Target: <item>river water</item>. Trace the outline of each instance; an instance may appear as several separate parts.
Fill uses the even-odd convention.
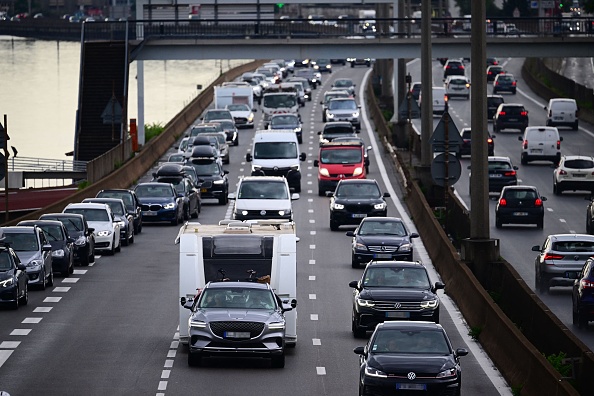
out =
[[[0,123],[6,113],[10,139],[9,145],[17,148],[19,156],[53,159],[72,159],[64,154],[73,150],[75,126],[75,117],[78,98],[80,58],[80,43],[36,40],[0,36]],[[205,89],[220,73],[247,61],[209,60],[172,60],[168,61],[144,61],[145,111],[145,125],[156,123],[164,125],[194,98],[198,95],[197,85],[201,84]],[[129,118],[137,118],[136,61],[130,65],[129,105]]]

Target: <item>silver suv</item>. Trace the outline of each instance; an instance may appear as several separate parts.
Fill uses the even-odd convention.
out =
[[[360,115],[360,107],[353,98],[336,98],[329,101],[323,114],[323,122],[336,121],[349,121],[357,130],[361,130]]]
[[[238,220],[271,219],[284,219],[293,221],[292,200],[299,200],[299,194],[291,192],[285,178],[280,176],[249,176],[241,178],[238,185],[237,194],[231,193],[227,196],[231,200],[235,200],[233,212],[233,219]]]
[[[194,301],[182,298],[181,304],[192,311],[188,323],[189,344],[188,359],[188,366],[202,366],[202,358],[210,356],[229,356],[238,357],[242,356],[270,358],[272,367],[281,368],[285,367],[285,322],[284,313],[296,307],[296,300],[285,304],[273,291],[269,284],[244,281],[226,281],[222,282],[209,282]]]

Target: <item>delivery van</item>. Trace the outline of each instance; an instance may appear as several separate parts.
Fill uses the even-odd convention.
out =
[[[574,130],[578,130],[578,115],[579,109],[575,100],[567,98],[552,98],[544,108],[547,113],[546,126],[569,126]]]
[[[560,136],[556,127],[546,126],[532,126],[525,129],[523,136],[517,137],[522,143],[521,164],[524,165],[531,161],[539,160],[550,161],[557,166],[561,157],[561,141],[564,139]]]

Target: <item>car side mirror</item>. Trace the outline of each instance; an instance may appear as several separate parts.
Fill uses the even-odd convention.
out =
[[[17,269],[21,271],[26,271],[26,266],[24,264],[20,263],[17,265]]]
[[[93,233],[95,230],[94,228],[88,228],[88,231],[89,235]]]
[[[355,235],[354,231],[347,231],[345,234],[345,235],[350,237],[354,237]]]
[[[51,251],[52,248],[50,244],[47,244],[42,246],[42,251]]]
[[[470,164],[469,166],[468,164],[467,169],[470,170],[471,168]]]
[[[301,153],[299,157],[300,161],[305,161],[306,159],[306,153]]]
[[[547,109],[547,106],[543,106],[543,108],[546,112]]]
[[[445,288],[445,284],[442,282],[438,281],[436,282],[435,283],[433,289],[434,292],[440,289],[444,289]]]
[[[540,252],[541,250],[540,246],[538,245],[536,245],[532,247],[531,250],[533,251]]]
[[[359,281],[355,281],[357,280],[349,282],[349,287],[354,288],[359,290],[360,289],[359,286]]]
[[[296,308],[297,304],[297,300],[296,299],[292,299],[290,304],[292,308]]]
[[[366,149],[367,151],[371,151],[372,150],[372,146],[370,145],[371,146],[367,146]]]
[[[246,160],[247,162],[251,162],[253,158],[251,153],[247,153],[246,156]]]
[[[181,297],[180,302],[183,307],[187,309],[191,310],[194,302],[195,301],[191,298],[186,299],[185,297]]]
[[[257,110],[255,107],[253,110],[252,108],[252,112],[255,112],[253,113],[257,112]]]
[[[457,348],[455,353],[456,353],[457,356],[465,356],[469,353],[468,352],[465,348]]]
[[[412,238],[418,238],[420,237],[418,233],[411,233],[409,237]]]
[[[357,129],[355,129],[355,133],[357,133],[357,134],[361,132],[361,130]]]
[[[523,136],[518,136],[518,140],[521,141],[523,141],[523,139],[524,141]]]
[[[229,171],[228,170],[224,170],[223,173],[225,175],[229,174]]]
[[[313,165],[315,167],[319,167],[319,160],[315,159],[317,160],[314,160]]]
[[[514,165],[513,168],[515,170],[519,170],[519,167]]]
[[[301,196],[297,193],[293,193],[291,196],[291,200],[298,200],[300,197]]]
[[[229,193],[228,195],[228,199],[231,200],[235,200],[236,198],[236,197],[235,193]]]
[[[323,104],[323,101],[320,101],[320,104]]]
[[[390,196],[391,195],[387,192],[386,191],[383,195],[384,198],[389,198]]]
[[[353,351],[355,354],[362,355],[366,355],[365,352],[365,350],[363,346],[359,346],[355,348],[354,347]]]
[[[547,197],[543,196],[542,196],[539,198],[543,201],[547,201]]]

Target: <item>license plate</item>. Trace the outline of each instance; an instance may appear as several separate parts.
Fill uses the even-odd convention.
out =
[[[410,317],[410,313],[408,312],[386,312],[386,317],[389,318],[408,318]]]
[[[366,214],[352,214],[352,218],[364,218],[368,215]]]
[[[533,153],[540,153],[538,154],[542,153],[542,149],[531,149],[530,152]]]
[[[578,277],[578,272],[576,271],[566,271],[564,274],[564,278],[575,279]]]
[[[385,254],[374,254],[374,258],[384,259],[388,259],[392,258],[392,256],[391,254],[387,254],[383,253]]]
[[[517,122],[518,120],[514,118],[511,118],[507,121],[512,122]]]
[[[225,338],[250,338],[250,332],[225,332]]]
[[[397,383],[396,385],[396,389],[407,390],[426,390],[426,384],[413,384],[401,383]]]
[[[580,177],[584,177],[587,175],[585,174],[573,174],[573,177],[582,178]]]
[[[554,116],[554,120],[563,120],[563,117],[556,116],[555,118]]]
[[[157,214],[157,212],[151,211],[147,211],[142,214],[145,216],[156,216]]]
[[[207,192],[207,188],[201,188],[201,193],[206,193]]]
[[[528,213],[526,212],[514,212],[513,215],[516,216],[528,216]]]
[[[499,178],[503,176],[500,174],[489,174],[489,177],[492,178]]]

